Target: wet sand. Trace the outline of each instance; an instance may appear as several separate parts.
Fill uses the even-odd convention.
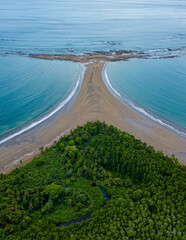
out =
[[[75,100],[66,114],[62,114],[58,116],[54,123],[47,126],[41,129],[34,129],[20,136],[15,140],[0,146],[0,172],[7,173],[16,167],[20,166],[19,162],[22,160],[24,164],[30,161],[33,157],[39,153],[38,148],[42,146],[49,146],[62,135],[67,134],[78,125],[84,125],[88,121],[94,122],[98,120],[103,121],[129,133],[146,143],[153,146],[157,150],[163,151],[163,153],[170,156],[173,154],[179,159],[180,163],[186,163],[186,140],[172,132],[162,127],[146,117],[135,112],[115,98],[108,90],[102,79],[102,70],[104,66],[104,63],[100,62],[100,59],[96,59],[87,65],[87,69],[85,73],[81,88]],[[27,154],[32,152],[32,154],[28,155]]]
[[[30,54],[29,57],[34,58],[44,59],[51,60],[65,60],[83,63],[95,62],[95,61],[99,62],[104,61],[104,62],[109,61],[121,61],[132,58],[144,58],[149,57],[149,56],[140,51],[129,51],[121,50],[123,51],[118,51],[100,52],[100,51],[92,53],[88,53],[81,55],[65,54],[61,55],[39,54]]]

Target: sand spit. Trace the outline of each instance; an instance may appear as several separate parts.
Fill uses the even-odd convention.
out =
[[[87,69],[85,73],[81,88],[75,100],[66,114],[62,114],[57,117],[53,123],[41,128],[33,129],[16,138],[16,140],[8,142],[0,146],[0,172],[6,173],[9,172],[16,167],[20,166],[20,160],[23,161],[23,164],[29,162],[33,157],[39,153],[38,148],[42,146],[49,146],[62,135],[67,134],[78,125],[84,125],[88,121],[94,122],[98,120],[103,121],[129,133],[140,139],[148,144],[153,146],[156,150],[160,150],[170,156],[173,154],[178,158],[181,163],[186,163],[186,140],[159,125],[142,115],[132,110],[118,100],[109,92],[102,79],[102,71],[105,64],[101,61],[108,62],[108,56],[104,57],[103,55],[98,55],[99,57],[92,58],[88,60],[84,60],[85,56],[80,58],[78,62],[87,62],[91,61],[91,63],[87,64]],[[58,59],[46,54],[44,58],[49,59],[48,56],[52,59]],[[33,57],[43,58],[44,55],[34,55]],[[125,59],[130,58],[128,55]],[[74,56],[74,59],[79,58]]]

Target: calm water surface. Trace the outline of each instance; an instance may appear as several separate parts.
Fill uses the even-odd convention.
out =
[[[81,65],[77,63],[60,61],[49,61],[38,59],[33,59],[25,57],[15,56],[10,56],[6,57],[0,56],[0,62],[1,64],[0,71],[0,136],[1,136],[16,128],[19,128],[23,126],[28,122],[36,118],[51,109],[55,108],[69,96],[75,86],[82,69]]]
[[[186,0],[122,0],[69,0],[34,0],[30,1],[20,0],[0,0],[0,52],[16,52],[14,51],[52,53],[67,52],[71,50],[78,52],[96,50],[124,49],[141,50],[174,49],[186,47]]]
[[[185,57],[169,59],[147,59],[149,60],[135,59],[124,62],[116,62],[107,64],[105,70],[105,74],[107,75],[111,85],[117,92],[115,92],[121,99],[126,98],[131,101],[137,106],[144,108],[150,112],[154,113],[156,117],[159,116],[166,120],[168,120],[174,124],[181,126],[186,133],[186,55]],[[142,112],[141,108],[137,109]]]

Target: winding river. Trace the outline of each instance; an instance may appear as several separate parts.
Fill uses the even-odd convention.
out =
[[[75,223],[79,223],[88,219],[91,218],[91,214],[87,215],[86,216],[82,218],[78,218],[69,222],[60,223],[59,226],[59,227],[64,226],[68,226]],[[106,201],[109,201],[109,199],[106,193],[102,187],[100,187],[100,189],[104,195],[106,199]],[[104,206],[103,204],[102,209]]]

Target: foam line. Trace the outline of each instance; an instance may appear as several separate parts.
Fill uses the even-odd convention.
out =
[[[29,130],[43,122],[49,118],[53,115],[58,111],[65,105],[70,101],[76,92],[80,84],[81,78],[81,73],[78,78],[78,80],[75,86],[69,96],[54,109],[53,111],[46,115],[42,118],[40,120],[36,120],[38,121],[32,123],[28,126],[23,128],[17,132],[13,133],[15,134],[10,135],[5,138],[1,140],[0,141],[0,145],[12,139]],[[84,73],[84,69],[82,75],[83,78]],[[83,64],[82,66],[84,67]]]
[[[153,116],[147,112],[143,109],[139,107],[135,106],[135,104],[129,100],[125,98],[125,100],[131,108],[135,109],[136,110],[149,118],[155,122],[165,127],[174,132],[183,137],[186,137],[186,134],[183,132],[177,129],[170,125],[169,125],[161,120]],[[107,83],[111,90],[115,93],[121,98],[119,98],[122,102],[122,98],[123,98],[116,90],[111,84],[106,71],[106,65],[104,68],[104,73],[105,79]]]
[[[184,137],[186,137],[186,134],[183,132],[182,132],[175,128],[170,125],[167,124],[161,120],[157,118],[156,118],[150,114],[148,113],[143,109],[134,105],[133,103],[129,101],[129,103],[131,106],[132,107],[138,111],[152,120],[169,129],[180,135]]]
[[[120,97],[122,96],[116,91],[118,90],[114,89],[110,83],[106,70],[106,68],[104,68],[105,77],[106,81],[111,89]]]

